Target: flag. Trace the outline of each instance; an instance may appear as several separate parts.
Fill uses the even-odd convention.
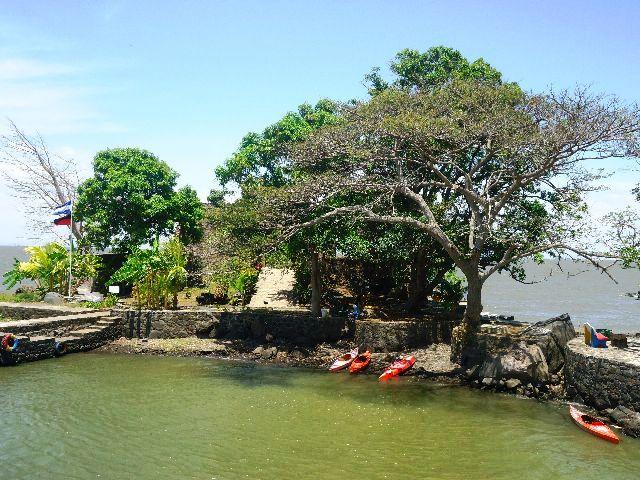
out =
[[[54,219],[54,224],[58,226],[63,225],[71,226],[71,214],[69,213],[70,214],[66,215]]]
[[[57,207],[53,210],[53,215],[70,215],[71,213],[71,201],[69,201]]]
[[[65,225],[70,226],[72,222],[72,203],[73,202],[69,201],[57,207],[53,210],[53,215],[58,216],[54,220],[54,224],[58,226],[61,225]]]

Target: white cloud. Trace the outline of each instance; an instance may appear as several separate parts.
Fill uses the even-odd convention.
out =
[[[122,126],[104,117],[96,106],[97,100],[108,91],[88,84],[81,74],[87,70],[77,66],[24,58],[0,58],[0,117],[10,118],[22,129],[30,133],[38,132],[44,135],[56,134],[103,133],[121,132],[125,130]]]
[[[18,80],[23,81],[28,79],[67,75],[78,72],[78,68],[69,65],[43,62],[29,59],[17,58],[7,58],[0,61],[0,80]]]

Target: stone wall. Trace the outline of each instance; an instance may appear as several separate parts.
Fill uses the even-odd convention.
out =
[[[4,366],[18,364],[24,362],[29,362],[59,356],[55,349],[56,338],[50,337],[35,337],[17,336],[20,342],[19,347],[16,352],[7,352],[0,349],[0,365]],[[66,353],[72,353],[92,350],[101,346],[119,337],[122,330],[121,319],[115,317],[112,324],[99,330],[89,332],[79,337],[64,337],[64,343],[67,348]]]
[[[358,345],[364,345],[373,352],[395,352],[418,347],[422,347],[437,343],[450,343],[452,329],[459,324],[460,319],[441,315],[402,321],[388,321],[372,319],[359,320],[355,322],[355,340]]]
[[[86,313],[95,311],[91,309],[62,306],[57,306],[40,303],[22,303],[0,302],[0,315],[8,319],[15,320],[27,320],[48,317],[54,317]]]
[[[17,320],[6,322],[0,322],[0,332],[5,333],[12,333],[17,335],[42,336],[54,336],[59,335],[63,332],[94,323],[99,320],[109,316],[108,312],[92,311],[88,313],[71,315],[48,317],[41,317],[28,320]]]
[[[584,338],[580,337],[572,340],[566,345],[566,362],[564,371],[568,398],[595,407],[600,410],[613,409],[620,406],[629,408],[640,413],[640,355],[630,350],[610,347],[606,349],[598,349],[587,346],[584,342]]]
[[[337,341],[345,335],[350,335],[347,319],[335,317],[321,318],[313,317],[304,312],[267,310],[219,311],[211,309],[201,308],[199,309],[154,311],[144,310],[139,312],[135,310],[114,310],[113,314],[124,317],[123,335],[130,338],[179,338],[192,336],[235,339],[264,338],[267,333],[278,339],[299,344],[314,344]]]

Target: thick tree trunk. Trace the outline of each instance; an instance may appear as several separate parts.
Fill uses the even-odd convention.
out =
[[[416,254],[412,266],[411,287],[409,292],[409,296],[406,307],[407,311],[415,311],[421,308],[424,304],[426,293],[426,272],[427,256],[425,250],[419,250]]]
[[[467,303],[462,323],[458,327],[454,328],[452,335],[452,358],[464,366],[473,364],[477,355],[477,333],[481,322],[482,302],[482,289],[483,283],[478,274],[466,274],[468,288],[467,293]]]
[[[321,312],[321,280],[320,257],[319,253],[314,249],[312,250],[311,265],[311,314],[315,316],[320,316]]]
[[[482,302],[482,282],[480,278],[476,276],[477,277],[467,278],[468,287],[467,296],[467,303],[464,316],[464,322],[476,330],[480,327],[480,317],[483,309]]]

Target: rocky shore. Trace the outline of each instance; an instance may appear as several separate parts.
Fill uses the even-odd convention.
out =
[[[102,347],[95,351],[122,354],[162,355],[175,356],[200,356],[251,361],[267,364],[274,364],[321,369],[326,369],[338,356],[356,346],[346,341],[319,344],[313,347],[300,347],[273,340],[261,342],[242,340],[230,340],[208,339],[193,337],[169,339],[128,339],[123,337]],[[464,370],[450,360],[450,346],[445,344],[435,344],[428,347],[404,352],[401,354],[410,354],[416,356],[416,364],[408,374],[450,382],[462,382]],[[380,374],[399,353],[373,353],[370,366],[362,373],[371,374]]]

